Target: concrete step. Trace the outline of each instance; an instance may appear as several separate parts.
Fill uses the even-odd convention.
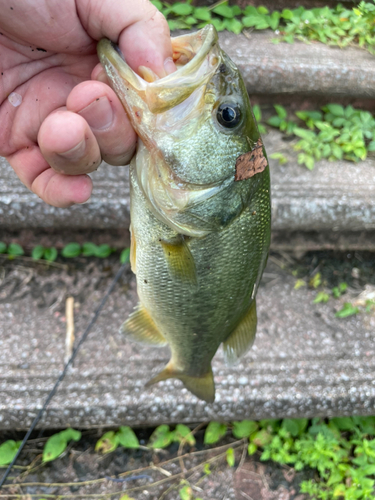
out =
[[[371,99],[375,97],[375,91],[373,83],[375,72],[375,60],[374,56],[362,49],[352,47],[344,49],[333,47],[316,42],[308,44],[296,41],[292,44],[282,43],[276,44],[271,41],[278,37],[271,30],[262,32],[254,32],[246,35],[236,35],[226,32],[220,33],[221,46],[235,62],[241,71],[250,95],[267,94],[287,95],[295,98],[300,95],[317,96],[325,95],[334,98],[353,97],[359,99]]]
[[[373,337],[375,326],[375,312],[342,319],[335,318],[334,312],[342,307],[343,301],[353,301],[360,290],[352,290],[340,300],[331,299],[327,304],[311,304],[317,292],[306,288],[294,290],[295,279],[287,262],[271,256],[257,297],[259,325],[255,345],[237,367],[227,368],[220,350],[213,363],[217,394],[215,403],[210,405],[198,400],[182,387],[179,381],[169,380],[148,389],[144,389],[145,382],[165,365],[169,358],[169,348],[155,349],[129,343],[118,333],[119,327],[137,301],[134,277],[129,270],[117,286],[80,352],[75,364],[53,399],[40,425],[44,428],[115,426],[119,425],[144,426],[167,422],[191,422],[221,419],[226,420],[366,414],[372,414],[375,402],[375,386],[374,382],[375,352]],[[118,266],[117,260],[100,261],[83,259],[70,264],[69,270],[26,263],[4,261],[0,269],[0,429],[27,428],[56,380],[63,366],[66,327],[64,313],[66,296],[74,296],[76,305],[75,314],[76,338],[80,337],[108,286]]]
[[[375,249],[375,206],[373,202],[375,194],[375,160],[371,159],[355,164],[344,161],[332,162],[320,161],[312,172],[297,164],[297,156],[290,141],[286,141],[278,131],[272,131],[264,137],[268,155],[275,151],[282,152],[289,160],[283,167],[271,159],[273,221],[273,249],[302,251],[309,249]],[[103,231],[110,240],[123,244],[117,234],[126,232],[129,224],[129,188],[127,167],[114,167],[103,164],[92,176],[94,183],[94,194],[88,203],[67,209],[58,209],[47,205],[23,187],[4,159],[0,164],[0,222],[1,238],[8,231],[13,239],[15,231],[29,230],[37,232],[41,230],[53,230],[57,233],[64,232],[70,240],[74,232],[90,231],[95,232]]]

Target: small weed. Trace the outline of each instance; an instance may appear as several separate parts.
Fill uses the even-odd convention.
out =
[[[294,288],[296,290],[298,290],[303,287],[306,286],[306,282],[302,279],[297,279],[295,283]]]
[[[5,466],[11,463],[17,452],[21,444],[21,441],[8,440],[0,445],[0,466]]]
[[[274,116],[267,120],[267,124],[268,124],[279,129],[287,134],[292,134],[297,125],[295,122],[286,120],[287,116],[287,111],[283,106],[279,105],[274,105],[277,115]]]
[[[334,498],[343,498],[347,500],[370,500],[374,499],[375,475],[375,417],[354,416],[352,417],[338,417],[326,420],[319,418],[251,421],[247,420],[230,424],[211,422],[205,430],[204,440],[205,444],[215,444],[231,430],[234,438],[243,440],[248,446],[248,455],[259,454],[261,462],[271,460],[280,464],[288,465],[298,471],[308,468],[316,472],[314,479],[302,482],[300,486],[301,492],[310,495],[312,499],[323,500]],[[122,426],[118,431],[107,432],[97,442],[96,451],[107,453],[114,450],[120,445],[126,448],[135,448],[139,446],[138,440],[131,428]],[[81,437],[80,432],[73,429],[68,429],[50,437],[43,448],[43,463],[57,459],[66,450],[69,440],[78,441]],[[149,440],[148,447],[157,448],[165,448],[177,439],[186,439],[191,433],[190,428],[179,424],[174,431],[168,425],[161,425],[155,429]],[[0,445],[0,467],[9,464],[17,451],[20,443],[10,440]],[[194,493],[194,487],[186,479],[176,482],[175,487],[181,500],[200,500]],[[229,467],[235,466],[235,450],[241,440],[229,445],[223,455]],[[210,462],[202,463],[202,472],[206,477],[211,474]],[[132,500],[125,495],[121,500]]]
[[[288,160],[287,159],[283,154],[279,152],[275,152],[270,155],[270,158],[273,159],[278,160],[281,165],[282,165],[286,164]]]
[[[336,311],[335,317],[341,318],[345,318],[349,316],[355,315],[359,313],[359,308],[355,306],[354,307],[351,303],[345,302],[343,307],[337,313]]]
[[[48,261],[51,262],[55,261],[58,255],[58,253],[57,249],[53,247],[47,248],[44,247],[40,245],[37,246],[32,249],[31,257],[35,260],[39,260],[43,258]]]
[[[67,446],[70,441],[79,441],[81,438],[81,432],[73,429],[69,428],[56,434],[55,434],[48,439],[44,447],[43,454],[43,461],[44,463],[55,460],[57,458],[66,450]]]
[[[343,282],[338,285],[338,286],[333,288],[332,290],[332,294],[334,298],[338,298],[347,291],[347,283]]]
[[[105,454],[109,453],[117,449],[119,445],[127,449],[139,449],[139,443],[138,439],[133,431],[130,427],[126,426],[121,426],[117,432],[113,431],[106,432],[97,442],[95,447],[95,451]]]
[[[331,296],[327,293],[323,291],[320,292],[319,291],[313,302],[314,304],[321,303],[326,303],[329,301],[330,297]]]
[[[24,255],[24,251],[22,247],[18,244],[14,243],[9,244],[9,245],[7,249],[7,253],[9,256],[14,258],[15,257]]]
[[[267,120],[268,124],[277,128],[286,133],[295,135],[301,139],[293,148],[298,152],[298,163],[304,165],[310,170],[314,168],[315,162],[324,158],[330,161],[345,160],[356,162],[366,159],[369,152],[375,151],[375,119],[371,113],[348,106],[344,107],[337,104],[328,104],[319,111],[299,111],[294,114],[303,122],[306,128],[302,128],[297,122],[287,120],[287,111],[281,106],[275,104],[276,115]],[[283,154],[275,153],[272,157],[284,163]]]
[[[91,242],[85,242],[82,246],[78,243],[72,242],[63,247],[61,251],[61,256],[68,259],[79,257],[79,256],[88,257],[106,258],[118,250],[107,244],[97,245]],[[50,262],[56,261],[58,254],[58,250],[54,247],[44,247],[41,245],[36,245],[31,252],[31,258],[36,261],[43,260]],[[25,256],[25,252],[21,245],[14,243],[7,245],[3,242],[0,242],[0,254],[8,255],[9,260]],[[120,262],[123,264],[129,261],[130,249],[126,248],[120,253]]]
[[[369,313],[374,310],[375,302],[373,299],[368,299],[364,301],[358,301],[358,299],[354,305],[349,302],[345,302],[341,309],[335,313],[335,317],[340,318],[344,318],[364,312]],[[337,299],[341,298],[343,294],[347,293],[348,286],[346,282],[341,282],[329,292],[327,291],[319,291],[313,301],[314,304],[326,303],[332,298]],[[362,307],[358,307],[359,304]]]
[[[112,248],[107,244],[97,245],[91,242],[85,242],[82,246],[77,243],[73,242],[66,245],[62,250],[61,255],[66,258],[74,258],[79,256],[88,257],[106,258],[110,256],[117,249]]]
[[[315,289],[319,287],[322,283],[322,277],[320,272],[318,272],[310,279],[309,284],[310,287]]]
[[[350,45],[356,45],[375,53],[375,30],[374,26],[375,12],[375,5],[370,2],[361,1],[357,7],[348,9],[339,4],[333,8],[328,7],[309,9],[302,7],[293,10],[287,9],[270,13],[266,7],[262,6],[256,7],[249,5],[243,10],[237,5],[230,6],[227,1],[220,2],[208,7],[196,7],[191,4],[191,0],[170,4],[157,0],[151,1],[166,17],[171,30],[182,29],[200,29],[210,22],[219,31],[227,30],[236,34],[241,33],[244,28],[259,30],[271,29],[280,37],[274,40],[277,43],[283,41],[290,43],[297,39],[307,42],[312,41],[318,41],[325,44],[343,47]]]
[[[227,425],[219,422],[210,422],[207,427],[205,432],[204,439],[204,444],[209,445],[217,443],[226,433],[227,431]]]
[[[256,120],[258,128],[260,134],[265,134],[267,131],[265,126],[261,123],[262,119],[262,114],[261,109],[259,105],[253,105],[252,108],[255,120]]]

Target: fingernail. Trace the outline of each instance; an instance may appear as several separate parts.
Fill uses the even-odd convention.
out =
[[[58,153],[60,157],[61,156],[67,159],[74,161],[81,159],[84,156],[86,148],[86,142],[84,138],[83,140],[74,147],[71,149],[65,152]]]
[[[164,68],[166,72],[168,75],[176,71],[177,69],[177,68],[171,56],[164,60]]]
[[[108,128],[112,123],[114,119],[114,113],[111,105],[107,97],[104,96],[97,99],[85,108],[78,113],[84,118],[92,129],[98,130],[102,130]]]

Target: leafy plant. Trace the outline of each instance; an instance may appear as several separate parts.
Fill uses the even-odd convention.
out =
[[[295,113],[307,128],[302,128],[296,123],[286,120],[286,112],[283,107],[278,107],[278,115],[269,119],[267,123],[282,130],[293,134],[301,139],[294,147],[295,151],[300,151],[297,163],[305,165],[309,170],[313,169],[316,161],[326,158],[330,161],[335,161],[344,159],[355,162],[366,159],[368,153],[375,150],[375,119],[369,112],[357,109],[350,106],[345,107],[333,103],[322,107],[320,111],[299,111]],[[281,159],[281,153],[276,153]]]
[[[168,425],[161,425],[156,428],[150,437],[149,441],[148,446],[154,449],[165,448],[171,444],[174,440],[174,433],[170,429]]]
[[[132,429],[128,426],[121,426],[118,431],[109,431],[104,434],[97,442],[95,446],[95,450],[103,454],[106,454],[116,450],[119,445],[127,449],[139,449],[139,442],[137,437]]]
[[[232,448],[228,448],[226,452],[226,460],[229,467],[234,467],[235,463],[235,456],[234,449]]]
[[[82,249],[80,244],[73,242],[68,244],[62,249],[61,253],[63,257],[67,258],[71,258],[78,257],[81,253]]]
[[[33,248],[31,255],[34,260],[39,260],[43,258],[48,261],[52,262],[56,260],[58,253],[57,249],[53,247],[47,248],[44,247],[40,245],[37,245],[37,246]]]
[[[186,484],[188,485],[183,486],[179,491],[179,495],[181,500],[193,500],[193,491],[190,485]]]
[[[260,134],[265,134],[267,130],[266,130],[265,126],[261,123],[262,119],[262,114],[261,109],[259,105],[253,105],[252,108],[255,120],[256,120],[258,128]]]
[[[227,425],[219,422],[210,422],[207,427],[205,432],[204,439],[204,444],[214,444],[216,443],[226,434],[227,430]]]
[[[330,297],[331,296],[327,293],[323,291],[320,291],[316,296],[313,302],[313,303],[317,304],[318,303],[326,303],[329,301]]]
[[[133,430],[128,426],[120,426],[118,433],[117,431],[118,442],[121,446],[127,449],[138,449],[139,447],[139,442]]]
[[[7,441],[0,445],[0,466],[9,465],[12,461],[14,458],[21,444],[21,441],[7,440],[9,441]]]
[[[303,287],[306,286],[306,282],[302,279],[297,279],[295,283],[294,288],[296,290],[298,290]]]
[[[44,447],[43,452],[43,461],[44,463],[55,460],[57,458],[66,450],[67,446],[70,441],[79,441],[81,437],[81,433],[82,432],[69,428],[56,434],[55,434],[48,439]]]
[[[341,297],[342,294],[346,292],[347,288],[347,284],[344,282],[343,282],[338,285],[338,286],[333,288],[332,290],[332,294],[334,298],[338,298]]]
[[[179,442],[185,442],[191,446],[195,446],[196,442],[194,435],[191,433],[191,429],[185,425],[181,424],[178,424],[174,432],[174,441]]]
[[[273,116],[267,120],[267,124],[268,124],[279,129],[287,134],[292,134],[297,125],[295,122],[286,120],[287,116],[287,111],[283,106],[279,105],[274,105],[277,115]]]
[[[63,248],[61,253],[63,257],[69,258],[73,258],[77,257],[81,255],[85,257],[91,257],[106,258],[116,250],[112,248],[107,244],[97,245],[91,242],[85,242],[82,246],[75,242],[73,242],[68,244]]]
[[[351,303],[345,302],[342,308],[342,309],[337,312],[336,311],[335,317],[341,318],[345,318],[349,316],[355,315],[359,313],[359,308],[355,306],[354,307]]]
[[[116,450],[119,444],[119,438],[118,434],[114,431],[108,431],[98,440],[95,446],[95,451],[97,451],[101,453],[106,454]]]
[[[257,431],[259,427],[257,423],[257,422],[249,420],[243,420],[245,421],[237,422],[233,422],[233,426],[232,431],[233,435],[238,439],[244,438],[246,437],[250,437],[250,435]]]
[[[281,165],[282,165],[286,164],[288,160],[287,159],[283,154],[279,152],[275,152],[270,155],[270,158],[273,159],[278,160]]]
[[[130,255],[130,250],[131,249],[127,248],[123,250],[122,251],[120,256],[120,260],[121,264],[123,264],[129,261]]]
[[[321,273],[319,272],[317,272],[310,280],[309,282],[309,286],[315,289],[319,287],[321,285],[322,281]]]
[[[338,5],[334,8],[327,7],[310,9],[306,9],[302,6],[294,10],[286,9],[270,13],[266,7],[262,6],[256,7],[249,5],[243,10],[237,5],[229,6],[227,1],[208,7],[194,7],[190,1],[171,4],[157,0],[151,1],[166,17],[171,30],[182,29],[200,28],[209,23],[213,24],[218,31],[227,30],[237,34],[246,28],[258,30],[272,29],[280,38],[275,39],[275,42],[284,41],[291,43],[297,39],[307,42],[311,40],[341,47],[355,45],[365,48],[374,54],[375,38],[374,20],[375,16],[375,7],[373,3],[361,1],[357,7],[350,9]]]
[[[14,257],[16,256],[20,256],[24,255],[24,251],[22,247],[18,244],[14,243],[10,243],[7,249],[7,254]]]

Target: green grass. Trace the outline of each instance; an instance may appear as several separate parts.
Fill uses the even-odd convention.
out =
[[[171,30],[182,29],[199,29],[209,23],[213,24],[218,31],[227,30],[237,34],[241,33],[245,29],[263,30],[270,29],[280,36],[274,42],[284,41],[290,43],[297,39],[307,42],[318,41],[325,44],[343,47],[354,45],[364,48],[375,54],[375,6],[373,2],[360,2],[358,6],[351,9],[346,8],[340,4],[333,8],[326,7],[311,9],[306,9],[302,6],[294,10],[286,9],[270,13],[266,7],[262,6],[258,7],[248,6],[243,10],[237,5],[229,6],[227,1],[219,2],[210,7],[195,7],[189,1],[170,4],[157,0],[151,1],[166,17]]]

